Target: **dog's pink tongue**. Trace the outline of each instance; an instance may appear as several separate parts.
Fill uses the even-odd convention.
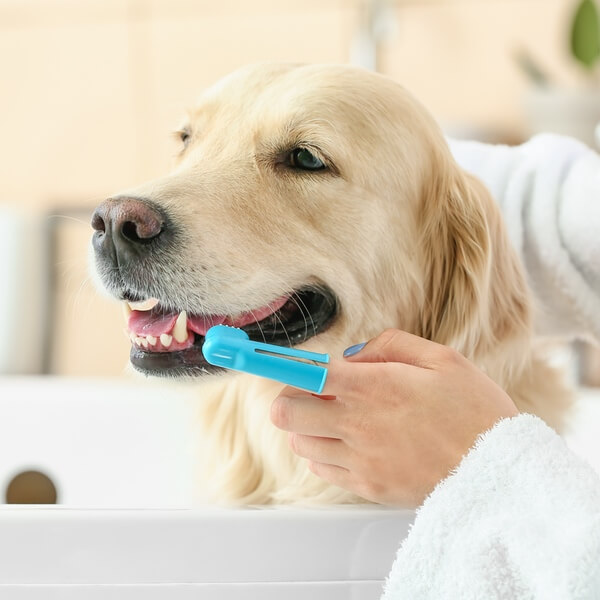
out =
[[[128,323],[128,329],[136,335],[145,337],[149,335],[159,338],[161,334],[169,334],[173,329],[179,313],[163,313],[150,310],[152,311],[132,311]],[[221,324],[226,320],[226,316],[193,316],[191,315],[187,317],[187,328],[192,331],[200,335],[204,336],[207,330],[214,325]]]
[[[189,315],[187,322],[187,327],[198,335],[205,336],[208,329],[215,325],[223,324],[227,317],[218,315],[199,316]]]
[[[199,316],[188,315],[188,328],[198,334],[204,336],[212,326],[222,324],[237,327],[242,327],[250,323],[260,321],[277,311],[287,302],[288,297],[281,297],[268,305],[254,310],[242,313],[233,318],[221,315]]]
[[[222,315],[187,315],[187,328],[199,335],[205,336],[207,331],[214,325],[223,324],[235,327],[241,327],[253,322],[260,321],[281,308],[287,301],[288,297],[282,297],[268,305],[254,310],[242,313],[233,318]],[[150,335],[158,338],[162,334],[169,334],[174,328],[178,313],[167,313],[154,309],[147,311],[133,310],[129,317],[128,324],[128,330],[138,336],[146,337]]]
[[[148,335],[156,337],[160,337],[161,334],[170,332],[173,328],[178,315],[177,313],[160,313],[153,310],[147,311],[140,311],[134,310],[129,317],[128,326],[129,331],[139,336],[147,337]]]
[[[240,314],[233,319],[226,319],[224,322],[225,325],[229,325],[235,327],[242,327],[247,324],[258,321],[261,321],[281,308],[287,301],[289,297],[281,297],[268,305],[251,311]]]

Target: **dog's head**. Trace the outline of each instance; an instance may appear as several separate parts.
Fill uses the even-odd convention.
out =
[[[258,65],[242,69],[208,90],[180,129],[182,150],[172,174],[109,199],[98,208],[93,217],[95,261],[103,286],[134,309],[128,320],[133,342],[131,361],[137,369],[150,374],[200,374],[211,371],[200,350],[207,328],[218,322],[241,327],[254,339],[280,344],[302,344],[332,352],[372,336],[387,327],[398,327],[457,347],[469,356],[518,330],[527,320],[525,286],[486,191],[458,169],[435,122],[412,96],[388,78],[347,66]]]

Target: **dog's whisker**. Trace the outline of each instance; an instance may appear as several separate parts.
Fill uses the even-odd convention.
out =
[[[252,315],[260,332],[261,336],[263,339],[264,343],[267,343],[267,341],[263,331],[260,325],[260,322],[257,320],[255,315],[253,311],[251,310],[250,310],[246,312],[248,312]]]
[[[274,315],[281,325],[289,346],[291,347],[293,345],[290,339],[287,331],[284,324],[281,319],[275,311]]]
[[[306,317],[307,314],[311,322],[313,333],[313,335],[316,335],[317,329],[309,309],[305,304],[301,297],[297,293],[293,293],[292,299],[300,311],[304,320],[305,324],[305,335],[308,336],[308,323]],[[306,310],[306,315],[305,313],[302,307]]]
[[[75,222],[86,226],[86,228],[90,226],[89,220],[84,220],[80,218],[76,217],[72,215],[56,214],[51,214],[46,217],[47,220],[58,219],[63,219]]]
[[[85,277],[81,282],[76,293],[75,294],[73,298],[73,306],[74,308],[78,307],[79,301],[80,303],[81,296],[84,290],[88,283],[90,283],[91,279],[90,277]]]

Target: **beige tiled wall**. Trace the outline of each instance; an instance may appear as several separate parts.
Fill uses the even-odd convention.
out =
[[[488,129],[517,138],[526,131],[521,100],[528,83],[516,65],[514,54],[520,48],[530,53],[557,82],[571,84],[583,76],[571,62],[568,53],[568,25],[575,2],[571,0],[467,0],[439,2],[416,1],[405,7],[400,1],[395,12],[397,31],[384,50],[382,64],[384,70],[414,92],[443,123],[453,126],[463,124],[475,129]]]
[[[119,374],[126,362],[127,348],[118,307],[96,294],[86,279],[86,258],[90,232],[85,212],[113,192],[168,170],[175,147],[168,134],[178,125],[180,116],[204,87],[241,64],[262,60],[341,62],[348,60],[350,44],[360,19],[359,3],[352,0],[305,0],[298,2],[267,0],[37,0],[0,0],[0,132],[0,202],[15,204],[31,215],[64,214],[69,217],[71,208],[84,207],[75,216],[82,220],[58,219],[59,244],[55,270],[58,285],[51,367],[55,372],[73,374]],[[523,44],[540,57],[562,78],[576,77],[560,52],[568,0],[398,0],[393,11],[396,30],[382,49],[382,68],[415,92],[444,123],[465,123],[519,137],[522,125],[520,96],[525,84],[510,58],[511,48]]]

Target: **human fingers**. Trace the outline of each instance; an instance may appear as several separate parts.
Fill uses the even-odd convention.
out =
[[[317,476],[334,485],[344,489],[370,502],[383,503],[394,505],[412,506],[417,504],[414,502],[406,502],[406,499],[399,504],[393,496],[388,502],[388,494],[385,486],[376,481],[364,479],[357,477],[354,471],[341,466],[313,461],[308,461],[308,469]]]
[[[398,381],[404,380],[404,372],[417,370],[413,365],[400,362],[390,362],[360,361],[351,362],[347,360],[331,358],[330,362],[327,366],[328,371],[324,386],[319,396],[325,398],[337,398],[340,403],[348,405],[357,401],[362,402],[366,394],[368,395],[371,390],[379,386],[382,377],[392,376]],[[410,377],[418,377],[418,373],[413,373]]]
[[[445,346],[398,329],[388,329],[364,344],[358,344],[347,349],[343,355],[348,363],[367,362],[394,362],[407,364],[422,368],[433,368],[446,360],[449,353],[456,352]]]
[[[351,461],[350,455],[351,451],[342,440],[338,439],[304,435],[295,433],[291,433],[287,436],[290,447],[295,454],[310,461],[342,467],[348,468]]]
[[[275,426],[285,431],[306,435],[336,438],[340,432],[339,426],[341,413],[340,404],[334,399],[327,399],[319,397],[308,392],[290,387],[286,387],[275,399],[271,405],[270,418]]]
[[[313,461],[308,461],[308,467],[310,471],[319,477],[332,484],[361,496],[357,489],[353,474],[349,470],[344,467]]]
[[[355,365],[349,363],[345,360],[334,358],[332,357],[326,367],[327,371],[324,387],[319,396],[324,397],[343,397],[347,399],[353,396],[362,395],[369,376],[365,371],[358,370]]]

